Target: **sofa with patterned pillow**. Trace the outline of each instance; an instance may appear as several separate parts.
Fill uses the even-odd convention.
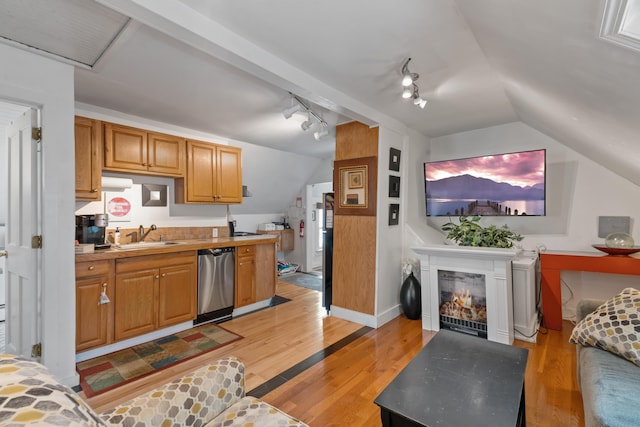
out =
[[[578,379],[582,395],[586,427],[601,426],[631,427],[640,425],[640,292],[632,288],[628,288],[607,301],[589,299],[581,300],[577,307],[577,323],[570,340],[577,345],[577,367]]]
[[[104,413],[97,414],[74,392],[67,386],[60,384],[44,366],[36,362],[5,354],[0,355],[0,425],[21,426],[107,426],[111,425],[134,426],[305,426],[302,422],[291,417],[274,407],[256,398],[245,396],[244,365],[235,357],[224,358],[120,405]]]

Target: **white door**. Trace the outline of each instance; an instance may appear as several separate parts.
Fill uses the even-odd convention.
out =
[[[6,329],[6,352],[31,358],[33,345],[40,342],[40,312],[38,292],[39,250],[32,248],[32,237],[40,234],[40,222],[38,217],[40,194],[40,162],[38,142],[32,139],[32,128],[37,127],[37,110],[29,109],[7,127],[8,167],[8,191],[6,245],[6,294],[7,298]]]

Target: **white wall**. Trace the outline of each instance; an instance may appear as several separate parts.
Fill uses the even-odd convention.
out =
[[[524,235],[525,239],[520,243],[524,249],[535,249],[537,245],[544,245],[549,250],[598,252],[590,246],[604,241],[598,237],[598,216],[630,216],[632,220],[632,234],[636,242],[640,242],[640,228],[636,226],[635,212],[640,212],[640,187],[581,155],[557,141],[520,122],[435,138],[430,141],[429,148],[422,153],[422,157],[414,160],[416,170],[426,160],[439,160],[542,148],[547,148],[547,215],[543,217],[484,217],[480,222],[485,225],[494,224],[498,225],[507,224],[512,229]],[[623,286],[638,282],[637,277],[581,273],[563,273],[563,298],[566,302],[563,312],[565,317],[571,317],[577,300],[582,297],[613,295]],[[419,203],[410,202],[409,207],[412,211],[407,218],[408,224],[425,243],[442,243],[445,234],[438,229],[448,218],[426,218],[424,204],[424,184],[421,170],[410,182],[410,191],[419,197]],[[416,143],[412,149],[418,156],[423,148]],[[433,230],[424,233],[424,224]],[[571,292],[575,296],[570,299]]]
[[[74,188],[75,184],[73,155],[74,151],[74,137],[73,118],[74,108],[73,67],[4,45],[0,45],[0,97],[41,107],[43,136],[42,147],[44,189],[42,212],[43,241],[42,258],[42,338],[43,353],[42,361],[59,379],[68,384],[77,384],[74,359],[75,353],[75,303],[73,235],[74,231]]]
[[[378,152],[378,188],[377,211],[377,253],[378,267],[376,273],[376,295],[375,314],[378,327],[398,316],[400,311],[399,302],[399,293],[402,282],[403,231],[405,215],[404,211],[408,194],[403,185],[406,181],[408,165],[412,159],[408,159],[404,136],[385,127],[380,127],[379,131]],[[401,180],[400,190],[402,195],[398,198],[388,197],[389,175],[400,176]],[[389,170],[390,147],[392,147],[401,151],[400,159],[401,163],[399,172]],[[400,204],[400,217],[397,225],[389,225],[389,204]]]

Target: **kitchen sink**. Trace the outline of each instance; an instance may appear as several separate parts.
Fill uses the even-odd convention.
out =
[[[180,242],[167,241],[163,242],[141,242],[131,243],[118,246],[120,247],[115,247],[116,250],[124,250],[147,249],[175,245],[183,244]]]

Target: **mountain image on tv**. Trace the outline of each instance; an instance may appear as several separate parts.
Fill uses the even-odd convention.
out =
[[[546,150],[540,150],[440,161],[428,162],[424,164],[427,215],[432,216],[467,215],[545,215],[545,182]]]
[[[428,193],[430,198],[443,199],[463,199],[467,200],[478,199],[499,201],[510,200],[544,200],[545,196],[545,188],[544,184],[537,184],[527,187],[521,187],[512,185],[505,183],[496,182],[487,178],[479,178],[466,174],[464,175],[451,177],[428,182]]]

